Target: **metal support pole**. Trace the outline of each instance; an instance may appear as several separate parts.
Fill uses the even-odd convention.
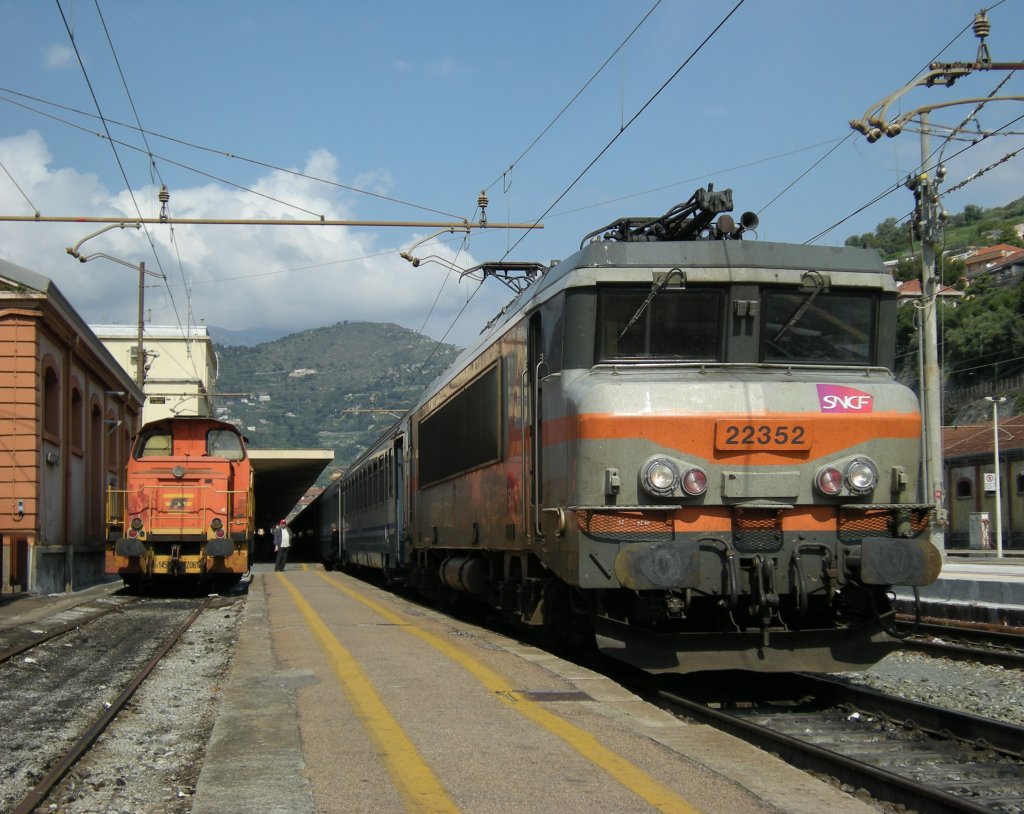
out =
[[[937,284],[935,264],[936,254],[935,250],[938,225],[937,205],[933,198],[928,172],[929,148],[927,112],[920,115],[921,129],[921,166],[918,178],[920,229],[922,245],[921,285],[922,291],[922,348],[924,356],[923,365],[922,397],[924,416],[925,457],[924,468],[926,490],[925,501],[934,504],[934,515],[931,532],[931,541],[940,552],[944,552],[947,515],[944,503],[944,464],[941,425],[941,401],[940,397],[941,379],[938,363],[937,340]]]
[[[1001,504],[1002,500],[1001,491],[1001,476],[999,455],[1000,455],[998,424],[998,405],[1006,401],[1005,397],[990,396],[985,398],[993,405],[993,442],[994,448],[995,524],[996,552],[998,558],[1003,558],[1002,521]]]
[[[137,342],[136,355],[136,382],[140,388],[144,388],[145,372],[145,355],[143,349],[144,311],[145,262],[140,262],[139,267],[138,318]]]

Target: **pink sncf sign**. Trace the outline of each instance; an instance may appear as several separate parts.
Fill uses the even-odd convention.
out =
[[[817,389],[821,413],[871,413],[873,406],[873,396],[857,389],[834,385],[817,384]]]

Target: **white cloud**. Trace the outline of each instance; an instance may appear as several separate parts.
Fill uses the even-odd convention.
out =
[[[44,61],[44,68],[51,70],[58,70],[73,65],[74,50],[67,46],[54,44],[45,48],[43,53]]]
[[[346,320],[394,322],[419,331],[433,308],[425,333],[438,338],[446,332],[475,286],[458,283],[442,265],[428,263],[415,268],[398,257],[399,250],[424,236],[397,229],[370,230],[328,226],[217,226],[176,224],[173,233],[167,225],[146,226],[156,248],[155,256],[142,229],[114,229],[92,238],[81,247],[82,253],[101,252],[167,275],[169,288],[149,278],[144,301],[154,324],[174,324],[187,318],[186,286],[191,288],[192,313],[207,324],[236,330],[264,325],[293,332]],[[87,322],[133,322],[137,311],[137,273],[100,257],[81,265],[64,252],[102,224],[0,222],[0,257],[52,278]],[[13,175],[32,205],[0,174],[0,212],[31,215],[33,206],[43,215],[100,216],[134,215],[135,206],[126,190],[108,191],[96,176],[53,166],[53,158],[38,132],[0,139],[0,161]],[[309,214],[242,190],[209,183],[198,186],[171,189],[170,212],[172,219],[309,219]],[[350,192],[284,172],[269,171],[249,187],[329,219],[359,220],[360,198]],[[500,286],[488,282],[447,340],[465,345],[509,296]],[[311,154],[302,172],[331,180],[339,178],[339,160],[325,149]],[[427,243],[415,251],[418,256],[433,254],[452,260],[458,243]],[[158,212],[156,187],[133,190],[144,213]],[[462,268],[478,262],[464,252],[456,260]],[[384,173],[376,178],[381,189],[389,185]],[[451,277],[438,298],[444,278]]]

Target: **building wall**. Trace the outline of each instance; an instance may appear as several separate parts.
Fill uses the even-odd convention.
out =
[[[0,536],[3,542],[2,591],[58,592],[92,584],[103,577],[104,508],[107,485],[122,481],[131,438],[138,426],[141,395],[93,337],[82,337],[81,326],[73,324],[42,295],[28,296],[20,303],[8,291],[0,302],[0,467]]]
[[[175,326],[150,326],[145,326],[143,346],[147,355],[144,388],[146,394],[143,421],[148,422],[175,415],[192,415],[212,417],[213,409],[210,394],[216,385],[216,359],[206,327],[198,326],[185,331]],[[91,327],[114,357],[134,379],[136,373],[134,349],[137,344],[137,328],[133,326],[97,325]]]
[[[949,525],[947,548],[968,548],[970,540],[970,516],[974,513],[988,513],[991,530],[991,547],[995,547],[996,502],[994,492],[985,492],[984,475],[994,473],[994,463],[991,458],[986,459],[975,456],[969,459],[949,459],[946,463],[948,489]],[[1003,548],[1024,548],[1024,462],[1016,452],[1000,456],[1000,500]]]

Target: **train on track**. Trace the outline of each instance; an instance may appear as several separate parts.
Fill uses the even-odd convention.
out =
[[[660,217],[620,219],[585,237],[577,254],[548,268],[491,264],[480,269],[486,274],[521,273],[519,295],[398,422],[292,522],[299,536],[341,565],[374,569],[431,597],[469,597],[527,625],[543,625],[572,639],[594,635],[602,652],[654,671],[742,670],[766,671],[862,669],[891,650],[892,585],[927,585],[938,577],[942,556],[930,541],[931,506],[919,499],[921,415],[915,395],[893,378],[897,294],[894,281],[874,251],[742,240],[758,224],[752,212],[733,220],[731,191],[707,187]]]
[[[105,571],[121,577],[134,590],[160,582],[208,584],[222,589],[235,583],[249,570],[253,547],[253,476],[244,438],[233,425],[210,418],[178,416],[148,423],[140,429],[128,462],[124,489],[109,489],[107,498]]]

